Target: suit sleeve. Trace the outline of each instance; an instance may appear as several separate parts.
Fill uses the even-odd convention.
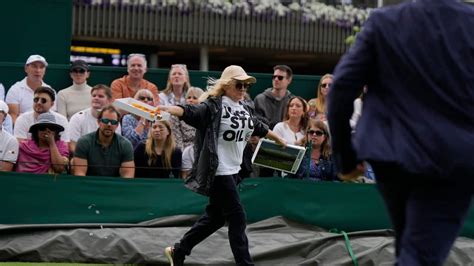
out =
[[[349,121],[353,112],[353,102],[357,97],[360,91],[368,82],[370,74],[377,74],[374,68],[375,62],[375,51],[373,43],[375,40],[376,33],[375,28],[377,16],[377,12],[375,10],[364,25],[363,29],[358,35],[355,43],[341,60],[336,67],[334,81],[328,99],[328,120],[332,137],[332,142],[334,157],[337,167],[342,173],[347,173],[355,169],[358,162],[356,156],[351,140],[351,129]]]

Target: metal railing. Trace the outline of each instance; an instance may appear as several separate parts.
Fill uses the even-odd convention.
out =
[[[351,28],[339,26],[333,23],[322,21],[312,21],[305,19],[302,13],[293,12],[281,17],[277,15],[261,14],[245,14],[241,10],[229,15],[213,12],[200,6],[194,6],[185,12],[175,7],[159,7],[139,4],[117,5],[108,4],[94,5],[74,2],[73,7],[72,26],[73,37],[77,39],[85,38],[90,39],[119,41],[123,40],[138,43],[156,43],[189,44],[246,48],[257,48],[283,50],[303,52],[341,54],[349,47],[345,43],[345,38],[351,34]]]

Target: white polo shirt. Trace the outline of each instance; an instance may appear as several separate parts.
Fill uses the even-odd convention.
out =
[[[14,125],[14,136],[17,138],[27,139],[31,139],[31,133],[29,133],[29,128],[37,121],[34,117],[34,111],[30,111],[20,115],[17,119]],[[68,123],[67,118],[60,114],[54,111],[50,111],[55,117],[56,123],[64,127],[66,129],[60,133],[61,137],[61,140],[65,142],[69,142]]]
[[[11,86],[7,93],[5,100],[7,104],[19,104],[19,114],[21,114],[33,110],[33,106],[34,90],[30,88],[27,84],[26,80],[26,76],[23,80],[17,82]],[[51,109],[52,111],[56,110],[56,102]],[[42,86],[50,87],[49,85],[43,82]]]
[[[78,112],[71,117],[69,124],[69,132],[68,130],[70,141],[77,142],[80,137],[87,134],[95,131],[98,129],[98,125],[97,118],[93,117],[91,111],[91,107],[86,109]],[[120,124],[116,129],[115,133],[121,135],[121,129]]]

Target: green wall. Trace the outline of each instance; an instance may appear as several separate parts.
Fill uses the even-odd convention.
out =
[[[316,88],[321,76],[295,75],[289,88],[292,93],[307,99],[316,97]],[[47,69],[45,77],[45,82],[52,86],[56,90],[58,91],[71,85],[71,80],[69,76],[69,64],[50,64]],[[0,82],[4,85],[6,90],[17,81],[23,79],[25,75],[23,62],[19,63],[3,62],[0,61]],[[93,66],[91,69],[91,75],[88,82],[91,85],[102,83],[109,85],[113,80],[126,74],[126,68]],[[169,69],[149,69],[144,78],[156,84],[160,90],[165,88]],[[249,91],[252,98],[265,89],[272,86],[271,73],[264,74],[262,73],[248,73],[257,77],[257,83]],[[219,78],[221,72],[213,71],[206,72],[202,71],[194,71],[190,70],[191,85],[205,88],[207,77]]]
[[[1,56],[0,61],[9,62],[20,62],[24,63],[29,55],[34,54],[40,54],[44,56],[49,63],[65,64],[69,62],[71,38],[72,36],[71,22],[72,10],[72,0],[10,0],[8,1],[1,1],[0,14],[0,23],[1,21],[0,34],[1,38],[0,45]],[[2,83],[5,78],[2,72],[0,78]]]

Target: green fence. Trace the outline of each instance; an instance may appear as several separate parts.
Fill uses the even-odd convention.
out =
[[[136,223],[161,217],[183,214],[202,214],[207,201],[205,197],[185,189],[180,179],[129,179],[105,177],[80,177],[64,175],[40,175],[0,172],[0,200],[3,204],[0,220],[0,224],[47,224],[70,223]],[[330,182],[316,182],[276,178],[252,178],[246,180],[240,187],[240,194],[250,223],[276,216],[283,216],[298,222],[316,225],[326,229],[333,228],[348,231],[357,231],[389,228],[389,222],[381,199],[374,185]],[[471,208],[468,219],[462,232],[463,236],[474,237],[474,212]]]
[[[61,64],[50,64],[47,69],[44,80],[57,91],[65,88],[71,85],[72,81],[69,75],[69,65]],[[306,99],[310,99],[316,97],[316,88],[321,76],[295,75],[289,88],[292,93],[301,96]],[[91,85],[102,83],[108,85],[115,79],[121,77],[127,73],[126,67],[107,67],[93,66],[91,69],[91,75],[88,82]],[[24,66],[24,62],[19,63],[5,62],[0,62],[0,81],[4,86],[6,90],[17,81],[21,80],[25,77]],[[156,84],[160,90],[164,89],[166,85],[169,69],[149,69],[144,78]],[[208,77],[219,78],[221,72],[215,71],[196,71],[190,70],[191,85],[206,88],[206,82]],[[272,86],[271,73],[266,74],[260,73],[248,73],[257,77],[257,83],[249,91],[252,98],[265,89]]]

